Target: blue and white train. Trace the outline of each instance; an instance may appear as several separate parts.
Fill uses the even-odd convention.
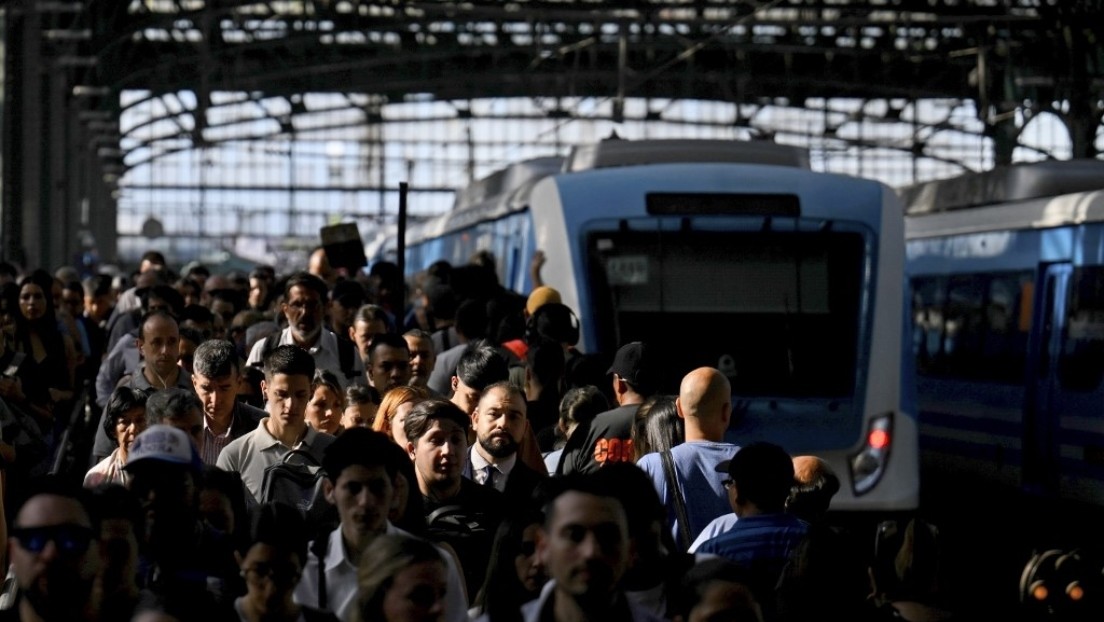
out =
[[[543,280],[560,291],[564,302],[579,313],[583,351],[612,353],[620,344],[641,339],[659,350],[667,363],[666,389],[676,392],[680,376],[698,366],[714,366],[730,377],[740,413],[729,432],[738,443],[769,439],[795,454],[814,454],[829,460],[844,485],[833,506],[840,510],[910,510],[918,505],[918,463],[912,364],[908,351],[909,320],[901,280],[904,268],[903,215],[896,193],[878,182],[810,171],[806,151],[772,144],[725,141],[627,141],[615,139],[576,149],[569,157],[537,159],[512,166],[460,192],[455,210],[408,231],[406,266],[411,274],[442,258],[461,265],[477,250],[493,251],[503,283],[518,291],[529,291],[527,263],[536,248],[547,254]]]
[[[1017,165],[906,189],[907,271],[911,286],[921,443],[925,473],[954,477],[955,481],[1029,492],[1040,496],[1104,505],[1104,299],[1104,161],[1086,160]]]

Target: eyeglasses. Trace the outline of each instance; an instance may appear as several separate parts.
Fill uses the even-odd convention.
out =
[[[93,538],[93,533],[90,528],[78,525],[57,525],[59,526],[14,528],[10,532],[21,548],[29,552],[37,554],[41,553],[49,542],[53,542],[62,555],[76,556],[82,554],[87,551]]]

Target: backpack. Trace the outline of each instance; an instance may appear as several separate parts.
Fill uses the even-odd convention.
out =
[[[472,516],[470,509],[457,505],[446,505],[436,509],[426,516],[427,534],[428,538],[433,541],[446,541],[451,543],[476,537],[485,536],[487,531],[481,515]]]
[[[318,525],[326,519],[330,506],[323,493],[323,483],[325,473],[318,461],[309,452],[302,450],[290,450],[280,461],[265,468],[262,481],[259,503],[280,502],[288,504],[298,509],[303,515],[309,525]]]
[[[347,380],[358,379],[361,375],[355,370],[356,350],[356,345],[351,341],[339,335],[335,335],[338,346],[338,357],[340,370]],[[259,367],[263,364],[264,357],[273,349],[279,345],[279,341],[282,335],[281,330],[265,338],[262,345],[260,362],[254,364]]]

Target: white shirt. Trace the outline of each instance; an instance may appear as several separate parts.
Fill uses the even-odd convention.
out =
[[[331,532],[324,561],[327,599],[327,610],[331,611],[342,620],[350,620],[356,607],[357,593],[357,566],[349,562],[340,527]],[[461,573],[452,555],[441,547],[435,545],[446,565],[447,582],[444,619],[448,622],[468,622],[467,600],[463,590]],[[293,595],[296,603],[317,608],[319,604],[318,557],[310,552],[300,580]],[[386,535],[397,535],[414,536],[387,522]]]
[[[316,369],[325,369],[333,373],[338,379],[343,390],[351,384],[361,383],[365,382],[364,367],[359,352],[353,346],[353,370],[356,374],[356,378],[347,378],[341,367],[339,356],[339,348],[336,335],[330,330],[323,328],[314,344],[306,350],[314,357]],[[265,339],[255,342],[246,364],[253,366],[258,366],[262,364]],[[295,345],[289,327],[280,332],[280,338],[277,345]]]
[[[494,477],[493,487],[500,492],[504,492],[506,487],[508,477],[517,462],[517,454],[515,453],[496,464],[490,462],[485,459],[480,452],[473,447],[470,452],[470,462],[472,469],[472,478],[477,484],[484,485],[488,474],[485,467],[491,466],[493,470],[497,471]]]

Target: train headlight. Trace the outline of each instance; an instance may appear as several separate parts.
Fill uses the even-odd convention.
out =
[[[893,439],[892,433],[893,413],[888,413],[872,419],[866,432],[865,441],[858,452],[850,457],[851,478],[854,494],[860,496],[870,491],[877,483],[884,473]]]

